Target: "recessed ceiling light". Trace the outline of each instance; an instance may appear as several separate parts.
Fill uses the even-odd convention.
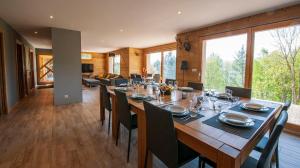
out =
[[[178,10],[180,11],[177,11],[177,14],[180,15],[182,14],[182,11]]]
[[[124,29],[121,29],[118,31],[123,32],[124,32]]]
[[[50,17],[50,19],[54,19],[54,16],[50,15],[49,19]]]
[[[34,34],[38,34],[37,30],[36,32],[35,30]]]

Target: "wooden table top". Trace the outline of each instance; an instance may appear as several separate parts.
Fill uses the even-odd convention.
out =
[[[266,106],[274,108],[274,110],[266,117],[255,115],[255,113],[251,114],[246,114],[252,118],[262,120],[263,124],[258,128],[251,138],[247,139],[234,134],[229,133],[211,126],[201,123],[204,121],[218,114],[217,112],[210,110],[200,112],[204,117],[193,121],[186,124],[181,124],[175,121],[175,128],[204,143],[214,148],[219,150],[223,150],[233,157],[237,157],[241,152],[245,151],[249,152],[250,151],[269,128],[266,127],[270,125],[271,119],[274,119],[274,115],[277,115],[281,109],[282,105],[277,103],[266,101],[259,100],[255,100],[251,99],[252,102],[257,102]],[[196,95],[200,95],[203,93],[199,91],[187,92],[188,96],[186,99],[182,99],[182,91],[174,90],[170,96],[165,96],[162,98],[162,102],[173,102],[173,104],[177,104],[186,107],[188,107],[190,101],[194,94]],[[143,103],[128,98],[128,103],[133,106],[144,111]],[[150,95],[154,96],[151,86],[146,89],[140,87],[138,92],[146,95]],[[109,86],[108,89],[109,92],[114,95],[115,86]],[[131,95],[133,92],[128,90],[127,95]],[[249,99],[243,99],[244,102],[249,101]],[[158,102],[157,100],[153,100],[153,103]],[[242,158],[243,161],[246,158]]]

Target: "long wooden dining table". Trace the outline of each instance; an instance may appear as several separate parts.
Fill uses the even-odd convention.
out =
[[[215,163],[217,168],[239,168],[248,157],[252,150],[259,141],[271,128],[280,112],[283,105],[276,103],[267,101],[255,100],[250,100],[253,102],[257,102],[273,109],[268,116],[256,115],[259,113],[251,113],[247,115],[254,119],[262,120],[263,122],[251,137],[247,139],[211,126],[205,124],[202,122],[219,114],[213,110],[200,111],[203,117],[188,123],[184,124],[174,121],[174,124],[178,140],[185,144],[203,156],[209,159]],[[128,102],[131,107],[131,111],[137,114],[138,130],[138,167],[143,168],[145,163],[147,138],[146,131],[146,118],[143,103],[139,101],[128,99]],[[189,92],[187,98],[182,99],[182,91],[174,90],[170,96],[165,96],[161,97],[161,102],[166,103],[172,103],[187,107],[193,95],[200,95],[203,93],[199,91]],[[116,109],[118,107],[114,91],[115,87],[113,86],[108,86],[107,89],[111,96],[112,104],[112,137],[116,139],[117,131],[118,115]],[[147,95],[154,95],[154,94],[150,86],[146,89],[140,87],[137,92]],[[105,110],[100,96],[100,119],[101,121],[105,120]],[[134,92],[128,90],[126,94],[130,95]],[[249,99],[243,99],[240,101],[250,101]]]

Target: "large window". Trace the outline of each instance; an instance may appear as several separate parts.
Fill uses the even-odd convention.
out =
[[[112,57],[109,57],[109,62],[108,60],[109,67],[108,65],[109,69],[109,73],[118,74],[120,74],[120,55],[116,55]]]
[[[253,69],[252,86],[252,93],[254,98],[283,102],[287,100],[292,100],[293,104],[291,110],[289,114],[294,117],[289,117],[289,122],[294,122],[290,120],[295,119],[295,123],[299,124],[300,116],[295,112],[300,110],[300,106],[298,106],[300,103],[300,64],[300,25],[293,26],[264,30],[255,32],[254,51]]]
[[[176,50],[169,50],[171,51],[156,52],[147,54],[147,72],[151,74],[161,74],[163,79],[176,79]]]
[[[218,91],[224,91],[226,86],[233,86],[242,87],[244,86],[245,72],[246,57],[247,39],[247,34],[241,34],[237,35],[225,37],[206,40],[203,43],[205,53],[204,68],[204,85],[206,89],[214,89]]]
[[[163,78],[166,79],[176,79],[176,50],[171,50],[173,51],[167,51],[163,52]]]
[[[147,55],[147,71],[148,73],[157,74],[161,74],[161,52],[154,52],[156,53],[151,53]]]

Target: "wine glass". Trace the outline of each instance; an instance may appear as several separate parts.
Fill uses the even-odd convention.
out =
[[[227,96],[228,100],[232,100],[232,90],[230,89],[225,89],[225,92]]]
[[[159,89],[161,90],[163,96],[165,96],[166,88],[167,87],[163,86]]]
[[[174,81],[174,87],[176,90],[178,86],[178,82],[176,81]]]
[[[212,105],[212,110],[216,111],[214,110],[216,110],[215,103],[217,100],[217,98],[213,97],[209,97],[209,103],[213,104]]]
[[[160,90],[157,88],[155,88],[155,92],[156,100],[158,100],[159,106],[161,104],[160,95]]]

